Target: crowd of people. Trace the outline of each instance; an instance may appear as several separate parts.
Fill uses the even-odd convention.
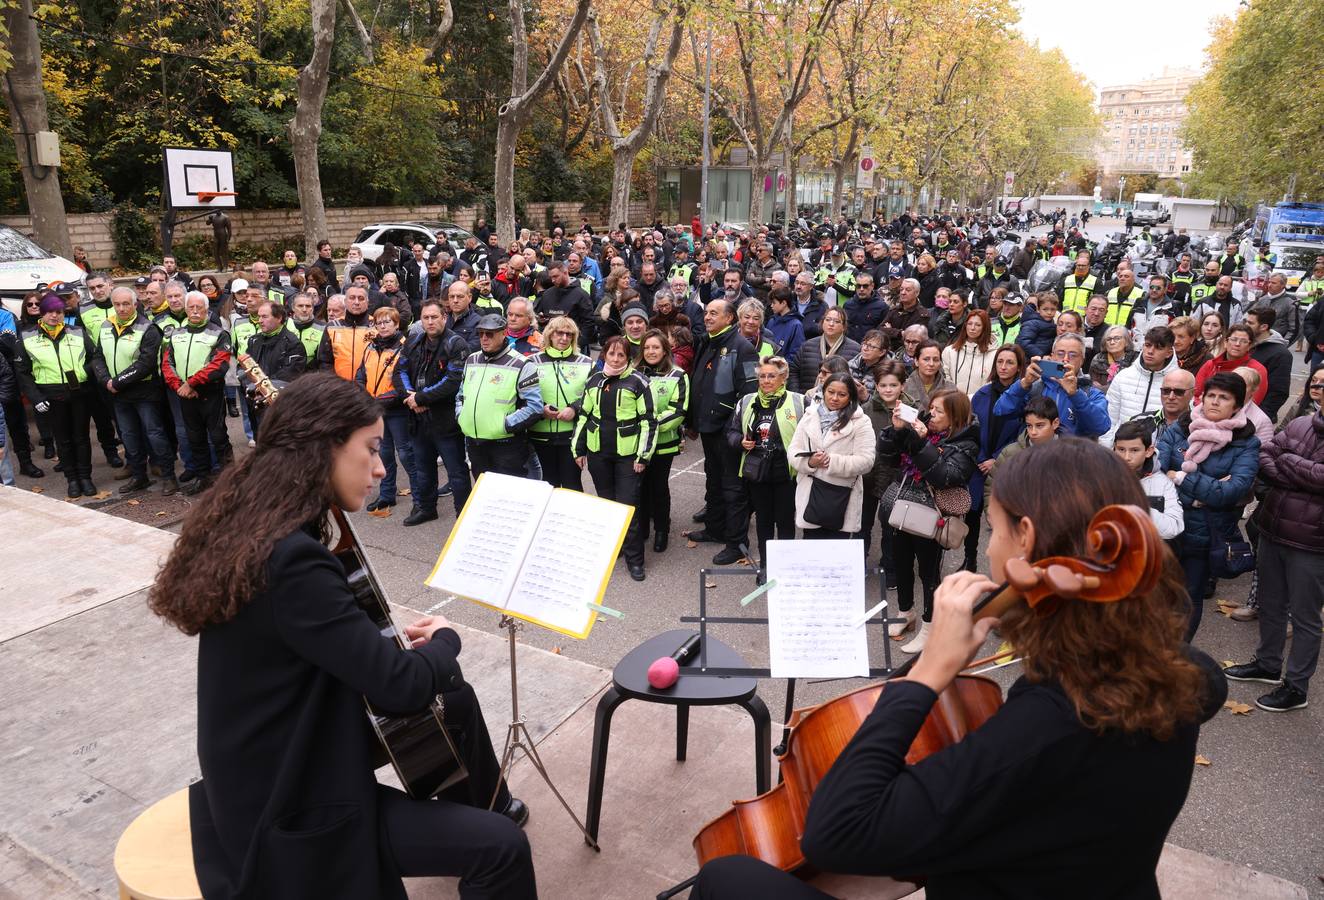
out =
[[[98,496],[92,477],[92,431],[125,496],[152,488],[196,495],[234,458],[226,417],[239,418],[251,448],[266,410],[239,365],[250,360],[279,385],[318,369],[358,383],[384,409],[383,478],[369,509],[385,516],[409,491],[409,528],[438,519],[437,503],[448,495],[458,514],[477,476],[491,470],[581,491],[586,469],[598,495],[637,507],[622,552],[630,577],[646,579],[647,545],[664,554],[673,532],[670,475],[675,455],[689,447],[702,452],[706,501],[684,538],[714,545],[713,564],[764,563],[769,539],[853,538],[880,567],[902,613],[890,632],[910,654],[926,646],[945,553],[961,550],[961,567],[975,572],[986,499],[1011,458],[1068,435],[1099,442],[1125,460],[1148,496],[1152,518],[1180,565],[1191,602],[1187,638],[1193,638],[1216,581],[1254,570],[1253,588],[1234,617],[1259,620],[1260,644],[1253,661],[1227,669],[1228,677],[1274,685],[1258,704],[1271,711],[1302,708],[1318,656],[1324,583],[1324,342],[1319,303],[1302,307],[1277,275],[1250,305],[1230,298],[1244,263],[1232,246],[1198,277],[1186,267],[1138,281],[1125,259],[1104,278],[1076,229],[1029,240],[1010,257],[998,253],[993,229],[980,217],[917,217],[906,211],[877,236],[842,219],[819,227],[817,248],[803,248],[777,227],[643,229],[521,231],[507,246],[484,224],[462,245],[390,247],[373,261],[354,248],[339,266],[326,240],[307,264],[291,249],[277,267],[260,260],[225,276],[188,276],[169,257],[130,287],[93,272],[85,299],[59,284],[25,297],[18,318],[0,311],[0,398],[7,428],[0,478],[42,477],[37,447],[67,480],[69,498]],[[1037,260],[1074,252],[1074,265],[1054,288],[1029,291],[1027,274]],[[1305,392],[1292,397],[1292,340],[1300,336],[1310,370]],[[936,530],[910,524],[916,506],[937,511]]]

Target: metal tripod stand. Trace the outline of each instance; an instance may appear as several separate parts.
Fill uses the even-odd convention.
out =
[[[553,782],[537,752],[535,743],[519,711],[516,653],[516,632],[524,624],[514,617],[503,615],[498,626],[507,630],[509,647],[511,687],[511,721],[508,726],[500,767],[500,779],[489,803],[489,809],[494,807],[501,783],[505,782],[514,761],[516,749],[522,751],[584,836],[587,843],[596,851],[600,851],[599,845],[589,833],[582,821],[571,808]]]

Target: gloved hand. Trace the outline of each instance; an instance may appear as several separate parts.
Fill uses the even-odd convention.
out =
[[[33,405],[36,412],[44,414],[48,412],[50,408],[49,402],[43,400]]]

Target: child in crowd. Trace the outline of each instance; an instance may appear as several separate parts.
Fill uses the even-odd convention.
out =
[[[1175,485],[1164,473],[1153,471],[1153,460],[1156,450],[1152,441],[1152,424],[1144,421],[1128,421],[1119,426],[1114,439],[1113,450],[1140,479],[1142,488],[1149,500],[1151,517],[1161,537],[1169,541],[1178,537],[1184,531],[1184,516]]]

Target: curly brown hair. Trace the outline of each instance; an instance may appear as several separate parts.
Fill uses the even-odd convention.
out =
[[[186,634],[195,635],[209,625],[228,622],[266,585],[268,559],[275,542],[310,522],[317,522],[326,539],[325,516],[334,499],[330,478],[334,453],[355,431],[373,424],[382,416],[379,404],[355,383],[329,373],[309,373],[285,387],[262,421],[255,451],[225,470],[188,514],[177,542],[157,577],[148,598],[148,608]]]
[[[1034,682],[1056,681],[1074,704],[1079,719],[1091,730],[1149,734],[1160,741],[1170,738],[1178,725],[1197,721],[1207,686],[1203,672],[1186,654],[1183,639],[1190,609],[1179,564],[1164,544],[1164,571],[1153,591],[1112,603],[1065,601],[1003,617],[1000,632],[1025,659],[1025,677]],[[993,483],[992,496],[1013,522],[1027,517],[1035,526],[1034,560],[1048,556],[1085,557],[1088,524],[1096,511],[1109,504],[1129,504],[1148,510],[1148,502],[1136,478],[1116,456],[1092,441],[1065,437],[1012,457]],[[1071,479],[1042,477],[1051,472],[1072,472]]]

